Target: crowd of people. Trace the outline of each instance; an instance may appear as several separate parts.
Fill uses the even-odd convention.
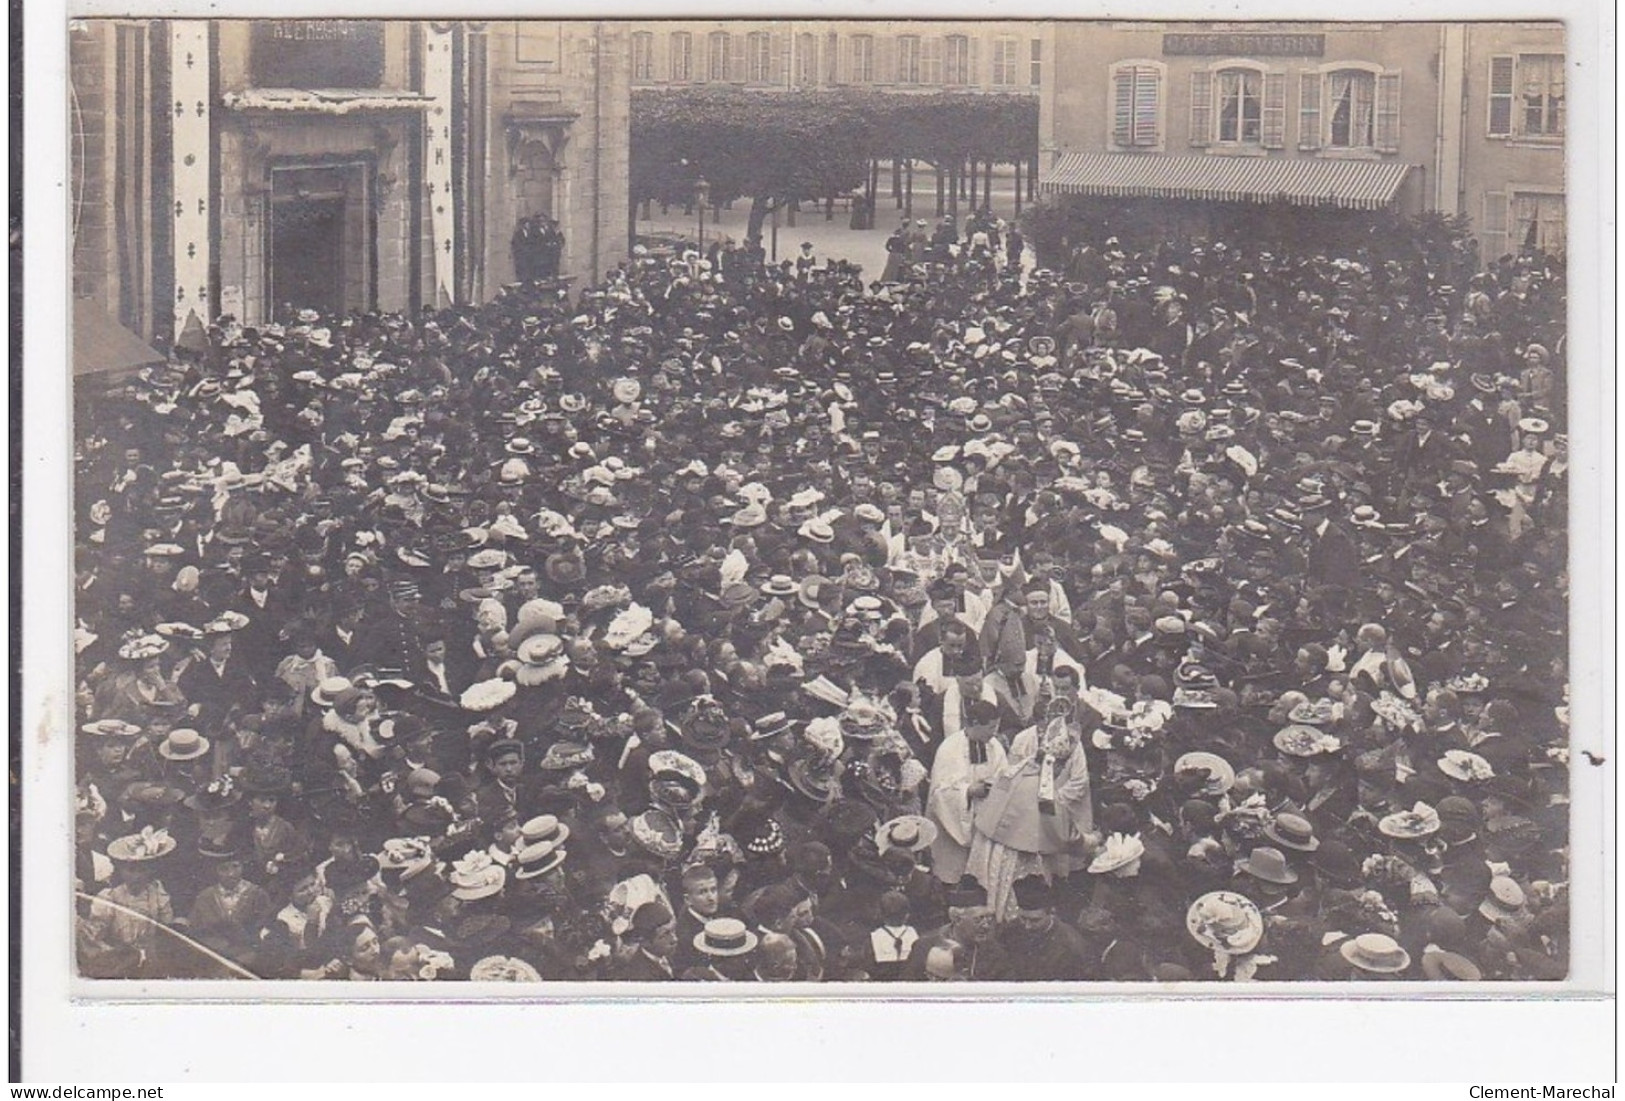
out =
[[[1003,266],[1013,274],[1019,274],[1023,267],[1026,243],[1019,227],[994,216],[988,207],[970,212],[962,231],[954,215],[941,216],[933,230],[925,219],[915,219],[912,226],[906,218],[886,240],[887,263],[881,277],[886,282],[895,281],[914,268],[924,264],[956,266],[961,262]]]
[[[223,317],[200,346],[84,402],[77,431],[77,949],[81,972],[94,977],[663,982],[1552,980],[1567,973],[1567,473],[1562,266],[1543,257],[1505,258],[1453,287],[1403,238],[1339,256],[1200,240],[1139,252],[1102,239],[1064,274],[1004,263],[984,226],[946,252],[908,253],[871,284],[849,263],[770,266],[641,250],[573,301],[541,284],[517,284],[488,305],[244,327]]]

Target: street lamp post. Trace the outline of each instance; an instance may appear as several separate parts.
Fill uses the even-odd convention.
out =
[[[710,186],[707,180],[701,175],[694,184],[694,195],[696,206],[698,210],[698,227],[699,247],[702,254],[704,249],[704,223],[705,209],[709,200]]]

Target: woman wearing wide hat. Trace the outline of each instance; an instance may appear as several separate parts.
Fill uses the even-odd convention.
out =
[[[164,831],[147,829],[138,834],[122,836],[109,844],[107,856],[114,862],[117,883],[99,893],[91,906],[88,920],[103,944],[125,950],[121,955],[131,972],[119,978],[163,977],[165,941],[160,927],[172,925],[175,915],[169,894],[158,877],[162,860],[174,852],[177,842]]]
[[[142,771],[131,757],[143,731],[142,726],[114,719],[104,719],[80,725],[80,735],[75,742],[77,765],[76,775],[78,787],[87,793],[93,786],[102,799],[113,800],[130,784],[143,778]]]
[[[148,727],[155,720],[174,721],[185,702],[184,697],[164,667],[165,655],[172,649],[168,640],[159,635],[142,633],[125,640],[118,646],[119,667],[96,688],[95,715],[99,718],[119,719]]]

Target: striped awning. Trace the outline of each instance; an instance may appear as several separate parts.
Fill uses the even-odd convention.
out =
[[[1278,201],[1307,206],[1327,205],[1345,209],[1377,210],[1392,204],[1410,166],[1402,163],[1334,159],[1215,156],[1168,156],[1137,154],[1067,154],[1040,179],[1041,191],[1060,194],[1264,203]]]

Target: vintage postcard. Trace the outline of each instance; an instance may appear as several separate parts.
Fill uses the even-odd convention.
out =
[[[1561,23],[611,22],[82,18],[71,24],[76,967],[84,979],[738,984],[1558,982],[1570,975],[1569,444],[1566,30]]]

